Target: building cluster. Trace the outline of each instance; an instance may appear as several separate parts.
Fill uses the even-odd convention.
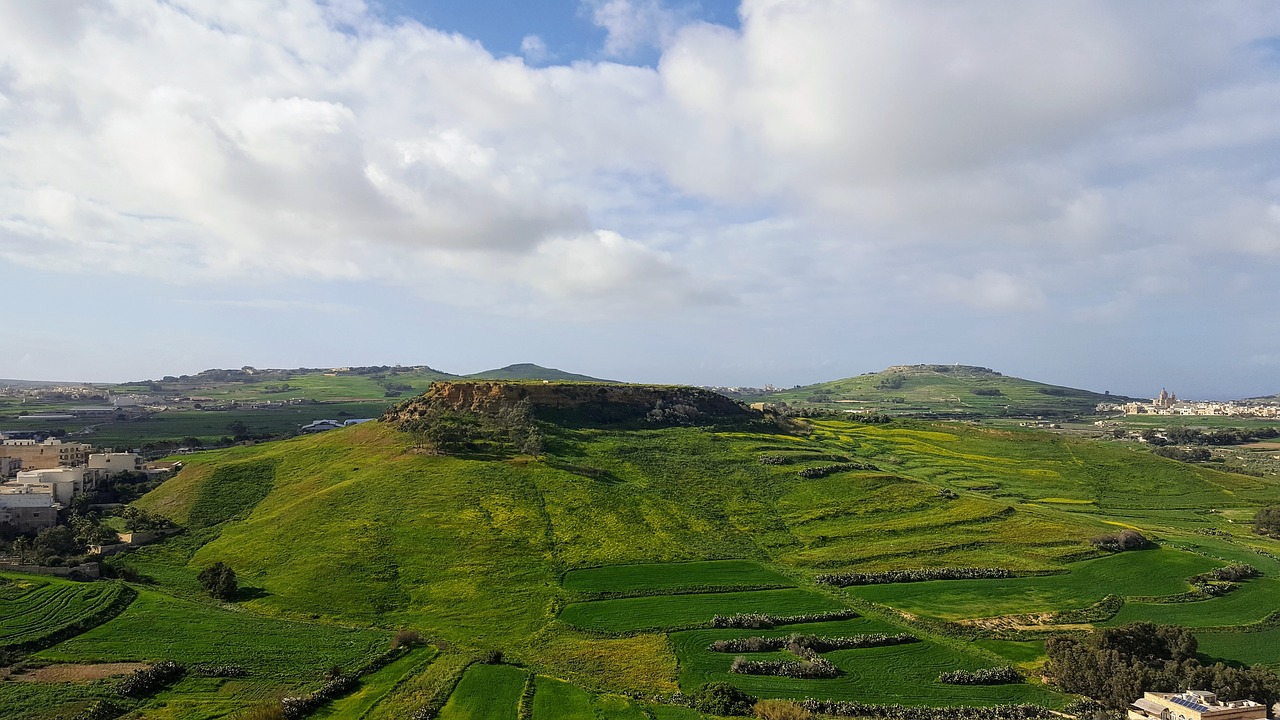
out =
[[[1270,710],[1263,704],[1250,700],[1220,701],[1215,693],[1201,690],[1189,690],[1179,693],[1167,693],[1145,692],[1143,697],[1133,702],[1128,709],[1128,720],[1267,720]]]
[[[133,453],[93,452],[88,444],[63,442],[54,437],[40,441],[29,439],[10,439],[0,434],[0,523],[6,523],[24,532],[38,531],[56,525],[58,512],[69,506],[76,496],[95,490],[102,481],[125,472],[163,473],[168,471],[145,468],[140,456]]]
[[[1121,404],[1105,403],[1097,405],[1097,412],[1123,412],[1128,415],[1205,416],[1222,416],[1272,418],[1280,419],[1280,402],[1254,401],[1191,401],[1181,400],[1174,394],[1162,389],[1159,395],[1149,403],[1135,402]]]

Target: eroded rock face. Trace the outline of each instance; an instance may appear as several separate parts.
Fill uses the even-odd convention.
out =
[[[444,409],[494,415],[523,401],[528,403],[532,412],[541,417],[559,417],[569,415],[584,419],[606,422],[644,419],[693,422],[761,417],[759,413],[717,393],[692,387],[613,384],[464,381],[460,382],[436,382],[422,395],[391,407],[381,419],[390,422],[401,422],[420,418],[430,409]]]

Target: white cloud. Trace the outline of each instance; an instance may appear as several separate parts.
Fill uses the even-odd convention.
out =
[[[496,58],[472,40],[410,23],[386,24],[358,1],[112,2],[0,4],[0,259],[29,266],[195,279],[295,277],[376,281],[411,287],[448,302],[593,311],[733,302],[732,293],[799,306],[819,296],[835,302],[901,288],[903,277],[932,278],[942,295],[984,310],[1114,307],[1123,292],[1173,293],[1196,273],[1232,274],[1230,264],[1279,258],[1280,74],[1253,50],[1256,39],[1280,33],[1280,12],[1272,3],[1131,5],[1108,2],[831,2],[827,0],[745,0],[739,30],[692,22],[690,11],[651,0],[588,0],[583,7],[608,34],[606,54],[625,57],[652,45],[663,51],[656,69],[587,60],[540,69],[517,57]],[[521,48],[531,64],[546,61],[546,44],[531,34]]]
[[[527,61],[536,64],[540,64],[550,59],[551,55],[543,39],[537,35],[531,34],[522,38],[521,45],[521,53]]]

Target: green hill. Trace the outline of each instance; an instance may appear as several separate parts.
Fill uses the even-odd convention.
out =
[[[730,681],[761,697],[806,697],[924,705],[990,705],[1023,701],[1060,709],[1069,699],[1036,682],[997,686],[954,686],[935,682],[940,671],[1015,664],[1035,675],[1045,633],[1118,618],[1168,617],[1202,629],[1215,659],[1280,665],[1280,649],[1256,631],[1280,602],[1280,542],[1250,535],[1247,523],[1257,508],[1280,497],[1280,483],[1160,458],[1134,443],[916,421],[869,424],[827,419],[775,425],[754,415],[661,416],[662,423],[572,426],[534,420],[545,439],[540,456],[519,455],[497,434],[442,456],[387,421],[307,437],[187,456],[183,471],[136,504],[185,525],[187,533],[113,561],[153,581],[140,607],[36,656],[55,660],[149,660],[198,654],[182,643],[194,643],[211,659],[245,657],[254,640],[240,636],[234,647],[219,648],[213,616],[187,628],[179,642],[151,636],[148,627],[170,628],[196,604],[213,614],[195,579],[200,569],[220,560],[235,568],[244,590],[234,622],[264,626],[261,657],[289,639],[288,663],[275,672],[296,678],[292,685],[266,674],[242,694],[192,682],[164,695],[163,702],[209,718],[275,692],[315,686],[338,631],[318,632],[313,676],[305,673],[308,628],[413,628],[436,642],[440,656],[390,665],[370,681],[386,698],[355,696],[367,718],[409,717],[439,687],[451,688],[472,656],[493,649],[514,665],[467,672],[450,702],[449,717],[516,717],[514,708],[478,715],[462,709],[498,700],[480,690],[498,675],[513,698],[533,692],[533,720],[555,720],[556,697],[586,709],[616,707],[620,717],[698,717],[624,698],[694,691],[703,681]],[[730,673],[733,656],[710,650],[713,641],[797,633],[826,637],[912,635],[914,642],[826,653],[840,671],[835,679],[807,680]],[[843,588],[814,582],[821,574],[953,568],[1000,568],[1000,579],[881,584]],[[1192,590],[1188,577],[1231,561],[1251,562],[1264,573],[1225,596],[1169,604]],[[500,396],[486,383],[469,383],[471,395],[442,394],[476,429],[500,422],[522,386],[509,387],[505,402],[476,403]],[[1162,543],[1160,549],[1111,555],[1088,540],[1121,528],[1135,528]],[[712,616],[766,612],[782,624],[766,630],[713,629]],[[615,392],[667,403],[673,389],[607,385]],[[600,386],[568,384],[565,398],[594,393]],[[361,635],[346,653],[366,652],[374,636]],[[533,385],[551,398],[555,386]]]
[[[599,379],[585,375],[567,372],[553,368],[548,368],[529,363],[520,363],[464,376],[469,379],[502,380],[543,380],[555,382],[580,382],[611,383],[616,381]]]
[[[944,418],[1006,417],[1060,419],[1093,413],[1097,404],[1105,402],[1126,402],[1129,398],[1036,382],[1008,376],[987,368],[959,365],[908,365],[894,366],[878,372],[786,390],[749,399],[756,402],[784,402],[790,405],[819,407],[849,412],[869,412]]]

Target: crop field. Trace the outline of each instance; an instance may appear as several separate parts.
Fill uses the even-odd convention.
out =
[[[918,614],[947,619],[959,619],[1082,608],[1097,602],[1107,595],[1142,596],[1174,595],[1191,589],[1187,578],[1222,564],[1207,558],[1175,550],[1161,548],[1127,552],[1074,564],[1068,572],[1053,575],[984,580],[951,580],[860,586],[847,589],[858,597]]]
[[[316,683],[325,669],[335,666],[350,667],[386,648],[392,635],[388,632],[354,629],[265,618],[178,599],[151,590],[141,590],[137,599],[123,613],[107,623],[37,654],[40,659],[57,662],[103,662],[172,660],[185,664],[237,664],[250,672],[253,677],[267,677],[287,683]]]
[[[519,701],[529,675],[528,671],[508,665],[475,664],[467,670],[439,715],[439,720],[517,720]]]
[[[650,716],[643,707],[625,697],[614,695],[596,695],[568,683],[539,675],[535,680],[535,693],[532,706],[532,720],[648,720]],[[684,717],[695,720],[701,715],[687,709]]]
[[[701,562],[641,564],[608,566],[571,571],[565,575],[561,585],[567,590],[590,592],[670,591],[697,587],[739,587],[790,586],[794,583],[785,576],[765,568],[755,562],[739,560]]]
[[[358,689],[352,693],[328,704],[308,717],[320,719],[344,720],[348,718],[364,718],[395,689],[398,683],[411,676],[421,673],[436,656],[436,650],[430,647],[415,649],[381,669],[360,678]]]
[[[85,621],[106,610],[119,600],[126,589],[120,583],[82,583],[58,579],[12,574],[0,574],[0,648],[36,643],[55,634],[72,625]]]
[[[1276,653],[1280,645],[1280,627],[1267,630],[1252,632],[1217,632],[1197,631],[1196,636],[1199,642],[1199,653],[1215,660],[1223,660],[1250,665],[1259,664],[1268,665],[1280,671],[1280,656]]]
[[[95,700],[119,698],[111,687],[103,683],[85,684],[25,682],[6,680],[0,682],[0,720],[66,720]]]
[[[1108,624],[1122,624],[1140,621],[1149,621],[1164,624],[1176,624],[1192,628],[1238,625],[1258,621],[1280,608],[1280,579],[1273,577],[1263,577],[1246,581],[1236,590],[1224,596],[1196,602],[1160,604],[1127,602]]]
[[[843,608],[838,603],[822,595],[799,589],[780,589],[742,592],[669,595],[603,600],[566,605],[560,616],[561,621],[584,629],[608,632],[627,632],[651,629],[686,628],[709,622],[716,615],[730,615],[742,613],[763,613],[777,615],[794,615],[830,611]]]
[[[822,654],[841,669],[842,674],[836,678],[801,680],[780,677],[739,675],[727,672],[735,654],[708,651],[707,647],[713,640],[759,635],[786,635],[792,632],[827,635],[866,632],[898,632],[902,630],[874,620],[859,618],[852,621],[798,625],[767,631],[743,630],[699,630],[676,633],[671,636],[681,663],[680,685],[688,691],[706,682],[719,681],[730,682],[757,696],[787,698],[817,697],[879,703],[899,703],[911,705],[943,705],[947,704],[990,705],[1006,703],[1031,702],[1061,708],[1066,698],[1039,685],[1025,684],[993,686],[957,686],[936,683],[940,672],[959,669],[974,670],[999,664],[993,660],[956,650],[936,642],[926,641],[890,646],[841,650]],[[753,659],[783,659],[791,656],[780,653],[751,653]]]

